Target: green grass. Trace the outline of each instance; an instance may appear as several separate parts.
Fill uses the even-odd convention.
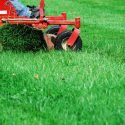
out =
[[[124,18],[125,7],[124,9],[125,2],[122,0],[117,1],[113,0],[79,0],[75,1],[69,0],[65,1],[65,0],[60,1],[56,0],[46,0],[46,13],[50,15],[58,14],[62,11],[67,11],[70,19],[80,15],[81,19],[81,36],[84,42],[84,46],[83,51],[75,53],[76,52],[60,52],[56,51],[48,52],[40,51],[35,53],[29,52],[22,52],[4,51],[0,53],[0,124],[4,125],[72,125],[125,125],[125,62],[125,23]],[[11,42],[12,35],[11,34],[7,40],[7,31],[5,32],[0,37]],[[26,37],[24,38],[20,36],[15,38],[12,42],[17,43],[19,37],[21,42],[26,42]],[[26,4],[31,4],[31,1],[21,0]],[[32,0],[32,4],[38,5],[38,1]],[[27,37],[27,41],[32,38],[29,34]],[[33,39],[37,41],[37,37],[33,36]]]

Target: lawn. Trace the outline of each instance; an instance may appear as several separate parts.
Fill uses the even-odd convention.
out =
[[[83,39],[84,45],[83,50],[79,52],[62,52],[56,51],[46,52],[42,50],[34,53],[32,52],[17,52],[10,50],[1,52],[0,55],[0,125],[125,125],[125,49],[125,2],[122,0],[79,0],[75,1],[71,0],[46,0],[46,13],[50,15],[58,15],[63,11],[67,11],[69,19],[75,18],[77,16],[81,17],[81,38]],[[18,40],[23,42],[32,40],[32,38],[37,41],[37,37],[29,35],[25,37],[21,34],[13,39],[14,33],[11,35],[7,27],[3,27],[4,31],[0,31],[0,40],[3,39],[17,43]],[[38,4],[38,0],[21,0],[26,4]]]

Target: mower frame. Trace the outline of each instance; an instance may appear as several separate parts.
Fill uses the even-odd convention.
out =
[[[74,26],[74,30],[73,30],[72,34],[68,40],[68,46],[73,46],[73,45],[78,37],[79,37],[80,32],[79,27],[80,29],[80,19],[79,17],[74,19],[75,20],[67,20],[67,14],[66,12],[62,12],[61,15],[57,16],[46,16],[44,13],[45,1],[43,0],[40,1],[40,18],[36,19],[37,18],[30,18],[22,16],[18,16],[14,7],[10,1],[8,0],[0,0],[0,27],[1,25],[10,24],[19,24],[30,25],[34,27],[35,28],[40,29],[44,29],[48,28],[49,25],[61,25],[60,30],[59,28],[58,34],[65,31],[66,30],[68,25],[70,25]]]

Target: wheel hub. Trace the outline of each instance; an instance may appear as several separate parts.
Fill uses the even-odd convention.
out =
[[[61,47],[62,45],[63,50],[67,51],[72,49],[73,50],[74,50],[76,46],[75,45],[71,47],[67,45],[68,39],[70,38],[65,38],[62,42]]]

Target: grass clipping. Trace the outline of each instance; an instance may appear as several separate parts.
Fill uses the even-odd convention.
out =
[[[40,30],[38,30],[26,25],[6,25],[0,28],[0,51],[6,50],[21,51],[37,51],[41,49],[46,49],[46,45],[45,42],[43,38],[43,32]]]

